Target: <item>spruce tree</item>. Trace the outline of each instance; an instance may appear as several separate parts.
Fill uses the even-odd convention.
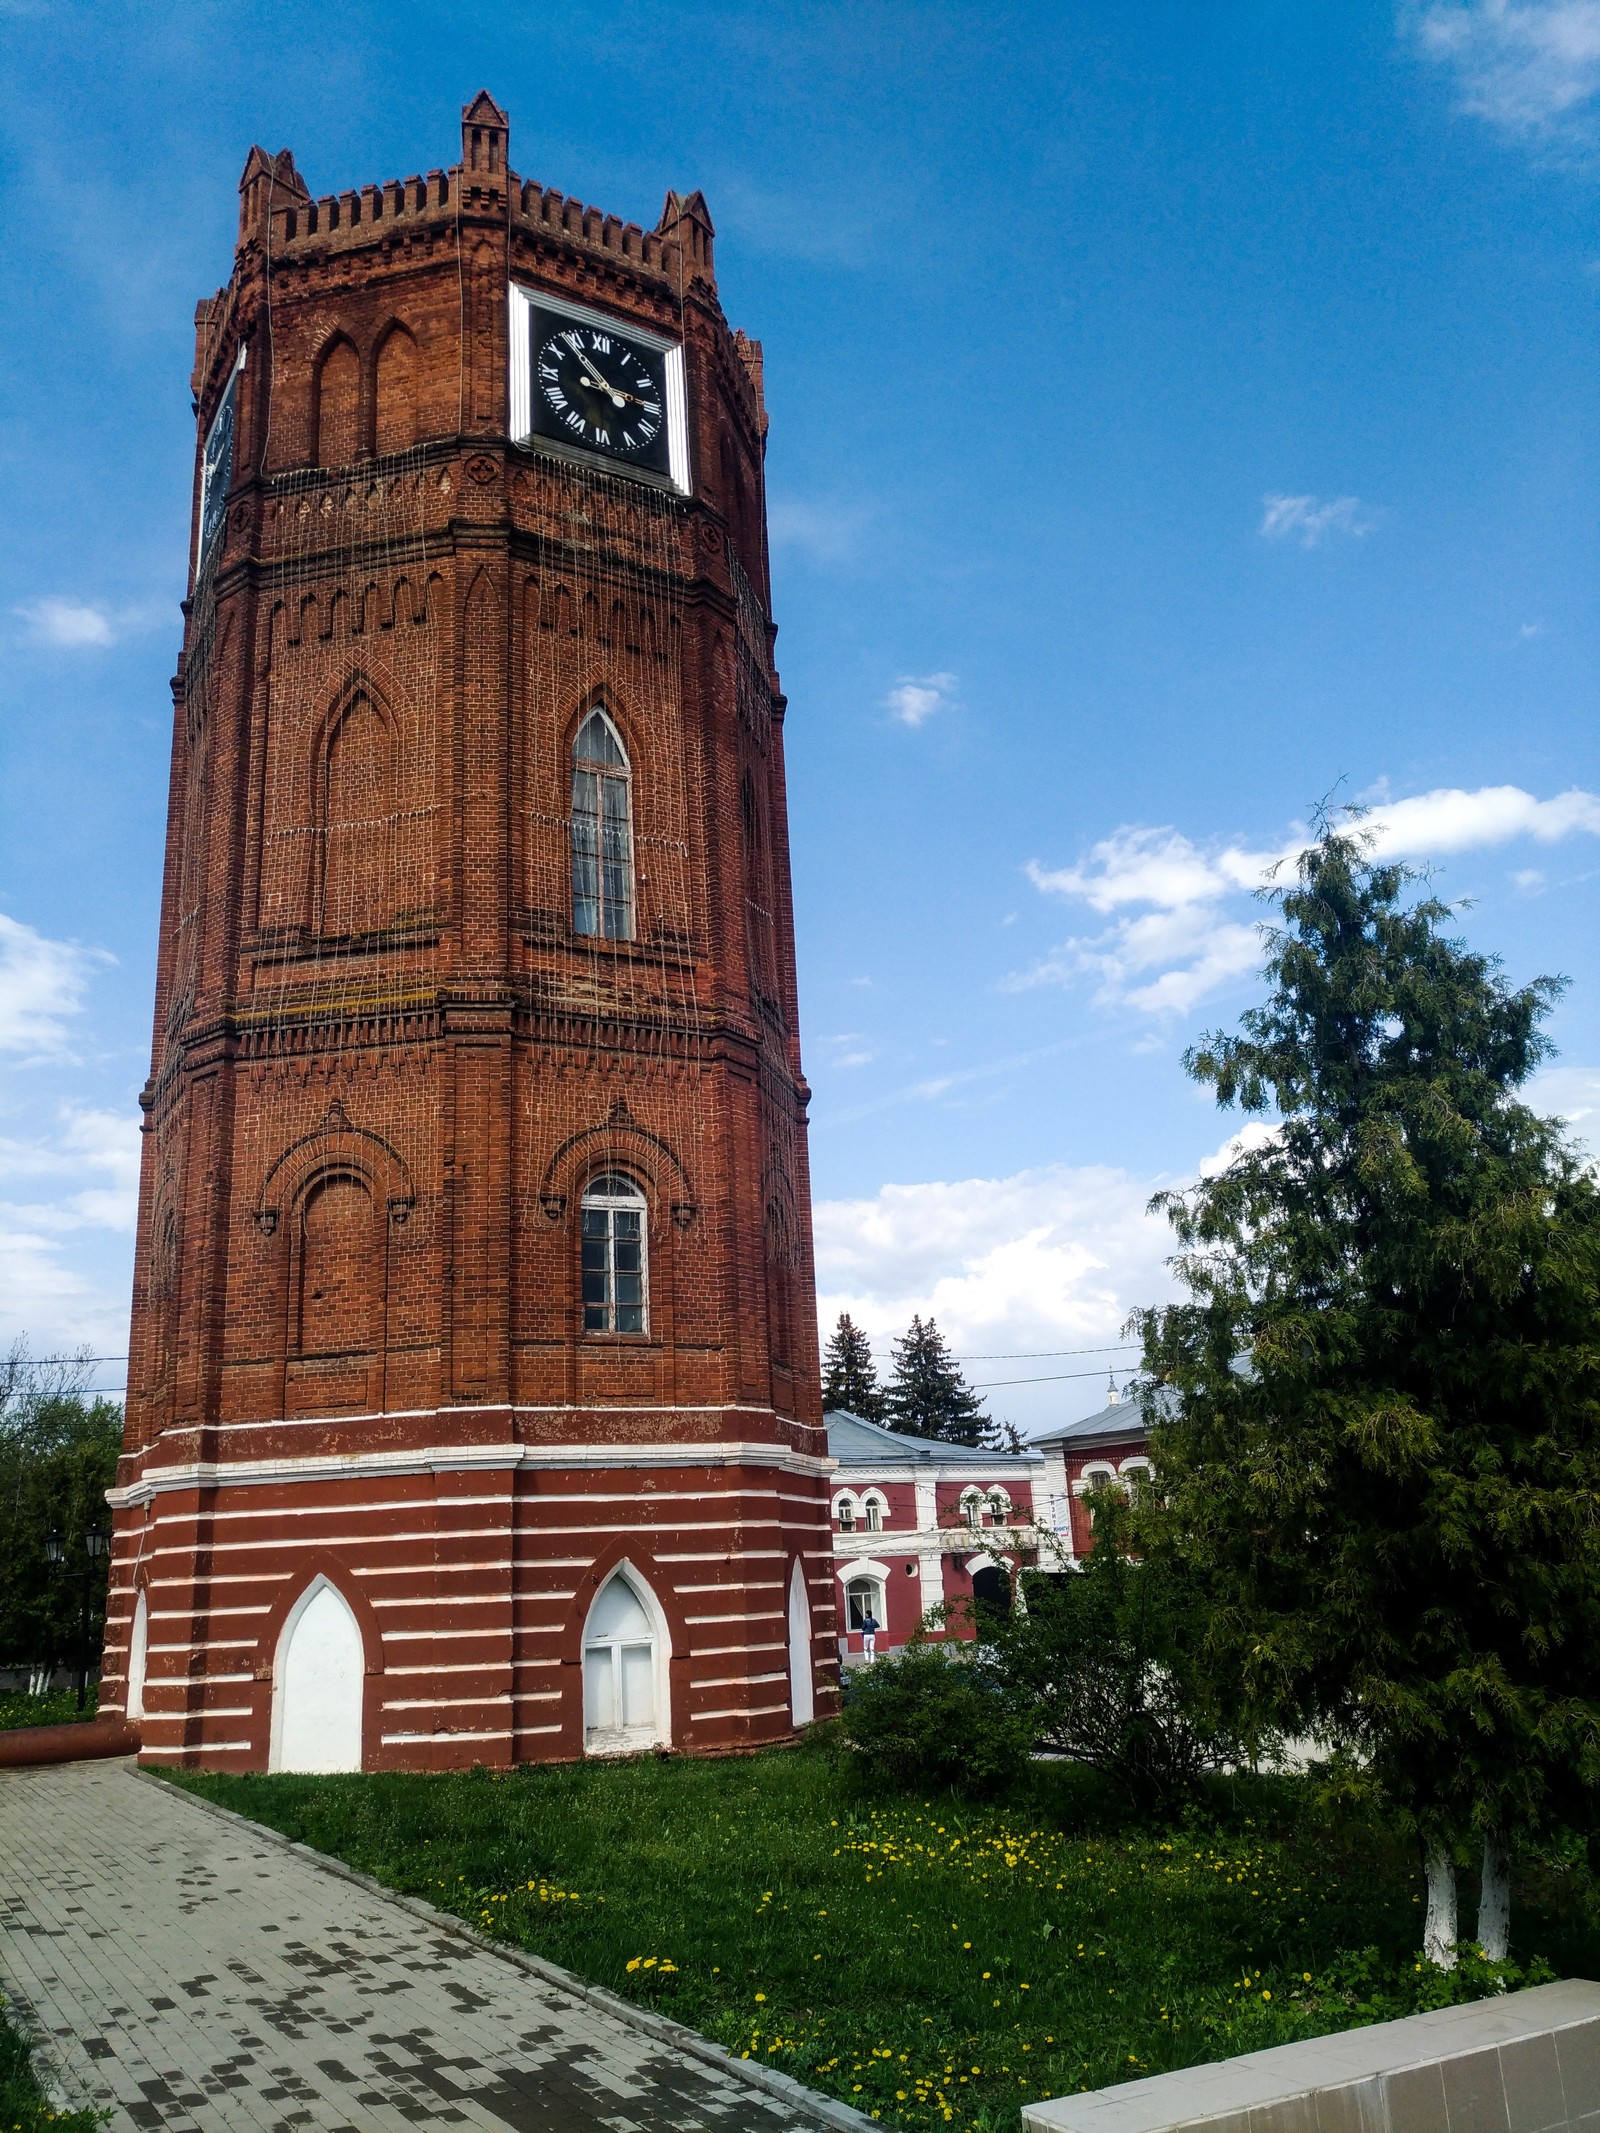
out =
[[[1278,1122],[1217,1175],[1161,1200],[1174,1224],[1187,1301],[1141,1313],[1147,1377],[1177,1394],[1150,1441],[1158,1482],[1135,1507],[1142,1550],[1183,1558],[1209,1595],[1197,1615],[1209,1674],[1249,1728],[1329,1726],[1352,1742],[1421,1843],[1430,1893],[1424,1946],[1438,1963],[1455,1961],[1455,1850],[1471,1842],[1484,1860],[1478,1937],[1491,1958],[1506,1955],[1509,1851],[1518,1839],[1592,1819],[1600,1774],[1600,1196],[1576,1150],[1514,1094],[1550,1048],[1539,1027],[1561,985],[1545,978],[1519,990],[1448,931],[1452,915],[1401,866],[1375,863],[1365,832],[1326,828],[1275,899],[1282,924],[1268,936],[1267,996],[1232,1035],[1210,1035],[1184,1062],[1220,1101]]]
[[[841,1313],[823,1354],[823,1404],[825,1413],[841,1410],[873,1422],[883,1423],[886,1411],[885,1396],[878,1379],[867,1336],[845,1312]]]
[[[925,1322],[915,1315],[906,1334],[893,1345],[893,1376],[887,1390],[887,1423],[895,1430],[977,1448],[994,1446],[995,1429],[978,1396],[970,1389],[931,1317]]]

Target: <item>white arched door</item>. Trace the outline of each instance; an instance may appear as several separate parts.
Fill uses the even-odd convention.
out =
[[[797,1728],[811,1723],[815,1715],[811,1614],[801,1564],[797,1561],[794,1565],[790,1583],[788,1605],[788,1635],[790,1694],[792,1723]]]
[[[280,1635],[274,1675],[274,1700],[270,1769],[310,1773],[357,1771],[362,1767],[364,1656],[360,1627],[343,1595],[326,1579],[319,1576],[295,1604]]]
[[[131,1722],[144,1717],[144,1697],[148,1644],[148,1607],[145,1587],[137,1591],[131,1628],[127,1669],[125,1716]]]
[[[590,1754],[625,1753],[663,1744],[667,1737],[661,1635],[642,1594],[628,1577],[619,1573],[606,1584],[594,1603],[585,1629],[583,1654],[585,1746]]]

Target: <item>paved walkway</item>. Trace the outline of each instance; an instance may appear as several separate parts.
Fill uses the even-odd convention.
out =
[[[799,2101],[771,2096],[728,2066],[713,2065],[288,1849],[109,1762],[0,1773],[0,1983],[27,2025],[45,2044],[70,2102],[111,2108],[114,2133],[263,2133],[263,2129],[339,2129],[339,2133],[409,2133],[417,2127],[512,2129],[529,2133],[812,2133],[824,2123]]]

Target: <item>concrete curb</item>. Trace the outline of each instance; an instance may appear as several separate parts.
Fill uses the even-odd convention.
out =
[[[342,1862],[170,1782],[161,1774],[128,1764],[128,1774],[258,1839],[283,1848],[318,1868],[410,1913],[430,1928],[460,1938],[648,2035],[803,2110],[822,2125],[848,2133],[882,2133],[882,2123],[803,2084],[786,2073],[737,2056],[683,2024],[640,2007],[548,1961],[491,1938],[422,1899],[401,1894]]]

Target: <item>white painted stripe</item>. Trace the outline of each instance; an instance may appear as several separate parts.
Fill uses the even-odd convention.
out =
[[[698,1690],[727,1686],[736,1687],[762,1685],[787,1678],[785,1670],[756,1675],[743,1675],[731,1677],[697,1678],[691,1681],[691,1687]]]
[[[780,1610],[761,1613],[685,1616],[685,1622],[691,1626],[703,1626],[715,1623],[725,1623],[746,1621],[751,1622],[781,1619]]]
[[[247,1740],[214,1742],[207,1740],[197,1744],[205,1754],[238,1751],[250,1751],[255,1744]],[[151,1757],[179,1757],[196,1751],[186,1746],[164,1748],[141,1744],[140,1755],[141,1760]]]
[[[629,1444],[433,1446],[411,1451],[316,1453],[274,1459],[206,1461],[154,1468],[125,1488],[107,1490],[106,1501],[116,1509],[141,1506],[157,1495],[203,1488],[288,1485],[467,1472],[576,1468],[708,1468],[737,1465],[816,1475],[831,1473],[835,1462],[823,1456],[798,1453],[772,1442],[687,1443],[653,1441]],[[519,1413],[574,1412],[570,1409],[517,1409]],[[355,1421],[375,1417],[348,1417],[338,1422],[345,1433]],[[647,1412],[699,1412],[679,1409],[652,1409]]]
[[[525,1736],[557,1734],[564,1730],[561,1725],[541,1726],[524,1726],[519,1724],[515,1729],[517,1736]]]
[[[782,1650],[784,1644],[780,1641],[771,1643],[714,1647],[691,1647],[688,1654],[691,1659],[701,1659],[722,1656],[742,1656],[756,1653]]]
[[[438,1629],[409,1631],[394,1629],[383,1631],[385,1644],[401,1641],[457,1640],[468,1639],[503,1639],[507,1633],[503,1628],[490,1625],[481,1628],[457,1630],[444,1630]]]
[[[515,1703],[534,1701],[563,1701],[564,1691],[557,1690],[540,1692],[524,1691],[515,1692],[511,1700]]]
[[[419,1742],[448,1745],[464,1741],[482,1741],[507,1739],[511,1737],[509,1728],[490,1731],[454,1732],[437,1734],[416,1732],[386,1733],[381,1736],[384,1745]]]
[[[413,1699],[385,1699],[384,1710],[394,1712],[415,1709],[421,1710],[455,1708],[481,1709],[497,1705],[509,1705],[513,1698],[508,1691],[499,1694],[468,1697]]]
[[[788,1703],[781,1703],[777,1705],[747,1709],[729,1709],[689,1714],[689,1723],[704,1723],[719,1719],[734,1718],[742,1719],[788,1712]]]

